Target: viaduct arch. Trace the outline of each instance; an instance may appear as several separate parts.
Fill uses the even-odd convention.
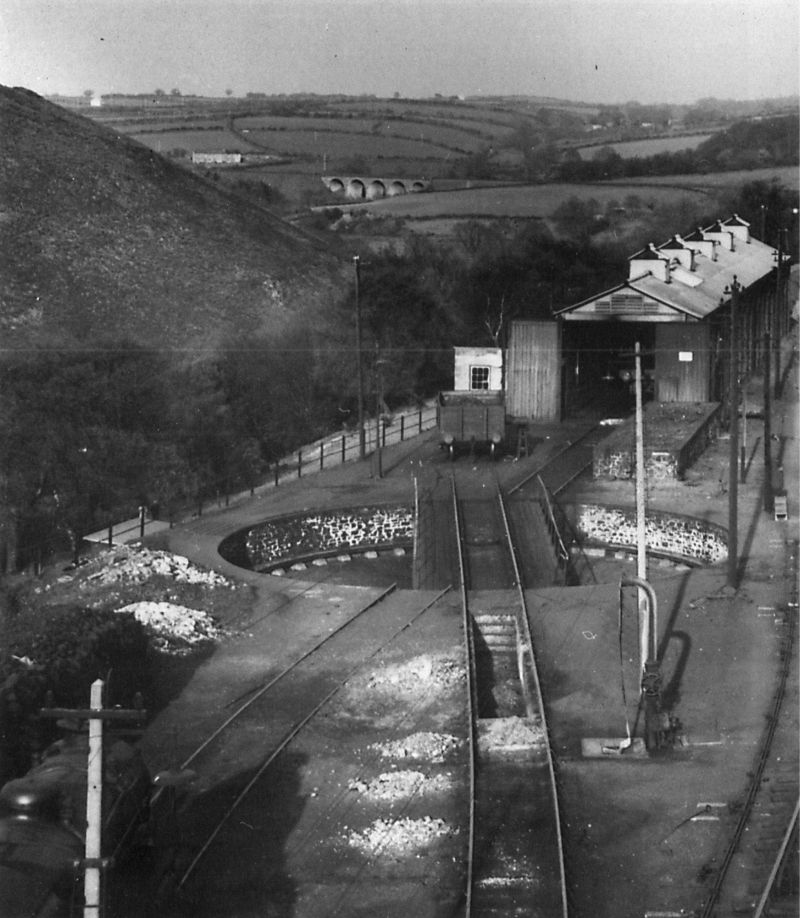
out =
[[[347,200],[372,200],[412,193],[417,193],[428,190],[430,186],[430,180],[389,177],[344,176],[323,176],[322,181],[331,193],[343,195]]]

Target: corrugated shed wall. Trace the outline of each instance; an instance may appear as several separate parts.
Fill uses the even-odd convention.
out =
[[[710,377],[709,324],[704,322],[685,324],[665,324],[657,326],[655,338],[656,344],[655,367],[656,390],[655,397],[658,402],[706,402],[711,400]]]
[[[559,323],[552,321],[515,321],[511,323],[507,373],[507,413],[512,418],[546,420],[560,420],[561,410],[561,347]]]

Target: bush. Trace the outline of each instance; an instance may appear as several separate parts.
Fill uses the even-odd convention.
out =
[[[89,703],[91,684],[100,677],[106,682],[105,705],[132,706],[136,691],[148,692],[148,635],[133,615],[105,611],[68,607],[52,610],[45,623],[24,637],[18,637],[0,661],[0,770],[4,779],[11,775],[24,773],[30,766],[34,754],[55,736],[55,723],[39,719],[38,712],[47,702],[48,692],[52,692],[53,704],[59,707],[87,708]]]

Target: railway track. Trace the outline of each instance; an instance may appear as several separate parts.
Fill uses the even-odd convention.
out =
[[[456,484],[455,475],[452,479],[453,512],[456,523],[464,630],[470,677],[471,807],[469,817],[468,865],[464,912],[465,918],[521,915],[546,918],[567,914],[567,896],[556,777],[519,568],[512,539],[507,510],[498,486]]]
[[[798,703],[797,617],[798,603],[797,565],[798,547],[797,542],[787,542],[785,555],[786,579],[792,586],[786,606],[774,609],[780,666],[763,736],[759,745],[747,792],[712,886],[700,914],[702,918],[725,918],[742,914],[758,918],[798,915],[798,813],[800,809],[800,792],[798,774],[800,755],[796,743],[795,719]]]
[[[167,907],[185,908],[188,902],[198,915],[219,913],[205,910],[220,892],[215,882],[209,886],[207,879],[210,870],[217,874],[252,869],[251,861],[268,874],[284,861],[288,842],[281,852],[271,852],[268,865],[263,855],[243,855],[252,844],[253,828],[264,808],[264,800],[284,785],[303,756],[294,749],[307,730],[312,730],[330,702],[358,672],[381,655],[408,629],[445,596],[446,589],[430,597],[420,597],[420,604],[410,611],[407,603],[393,602],[395,591],[393,586],[368,601],[335,630],[314,643],[281,671],[267,674],[227,704],[228,716],[180,763],[179,773],[194,773],[193,798],[203,802],[183,821],[179,837],[158,868],[164,878],[159,895]],[[161,808],[161,819],[176,815],[164,811],[174,804],[167,787],[155,794],[154,808]],[[274,827],[258,837],[267,848],[281,832]],[[368,868],[369,857],[353,866],[351,856],[349,868],[356,876]],[[333,915],[339,912],[329,905],[320,914]],[[319,846],[316,833],[305,845]],[[343,806],[341,789],[333,806]],[[279,901],[286,892],[279,888],[274,894]],[[349,894],[356,895],[357,883],[353,883]]]
[[[527,473],[519,480],[508,487],[506,492],[508,496],[517,495],[524,496],[531,493],[536,493],[537,479],[541,478],[543,484],[552,495],[557,495],[563,491],[592,465],[594,446],[609,434],[609,428],[601,424],[596,424],[590,428],[581,436],[554,455],[549,457],[541,466]]]

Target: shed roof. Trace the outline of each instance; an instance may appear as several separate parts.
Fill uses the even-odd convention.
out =
[[[747,241],[738,236],[732,239],[732,250],[720,244],[713,245],[713,258],[695,248],[694,269],[689,271],[671,254],[679,245],[704,240],[704,233],[725,233],[732,221],[717,221],[712,226],[683,237],[672,237],[665,245],[642,249],[630,258],[641,263],[642,272],[638,277],[633,269],[628,280],[615,287],[556,311],[555,315],[566,320],[661,322],[701,321],[730,299],[730,285],[735,277],[745,290],[770,273],[774,269],[776,253],[774,248],[748,236]],[[647,262],[657,258],[667,259],[669,266],[663,277],[646,268]],[[737,225],[747,227],[746,223],[737,217]]]

